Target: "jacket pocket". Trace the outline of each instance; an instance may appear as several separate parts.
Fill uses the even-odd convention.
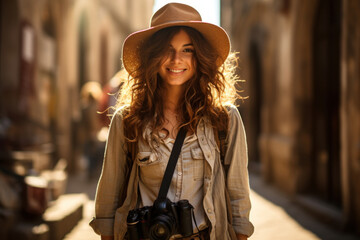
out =
[[[193,160],[193,173],[194,181],[196,181],[203,180],[204,174],[204,155],[201,149],[202,148],[196,147],[192,148],[191,149],[191,156]]]
[[[139,152],[136,159],[138,165],[140,170],[140,181],[142,181],[145,185],[154,186],[160,186],[164,173],[165,169],[164,162],[158,157],[156,153],[150,152]]]

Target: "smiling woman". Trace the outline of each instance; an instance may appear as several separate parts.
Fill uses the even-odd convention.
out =
[[[227,33],[219,26],[202,21],[200,14],[193,8],[187,5],[176,3],[170,3],[158,10],[151,19],[151,26],[147,29],[136,32],[128,36],[123,45],[123,66],[129,76],[122,81],[117,108],[111,122],[102,172],[96,193],[96,217],[90,224],[98,234],[102,235],[102,239],[222,239],[245,239],[253,233],[253,226],[249,220],[250,205],[246,139],[241,117],[233,103],[237,96],[235,88],[236,77],[233,70],[234,54],[229,55],[230,43]],[[170,164],[173,148],[179,150],[180,157]],[[225,132],[226,145],[220,145],[220,132]],[[177,146],[179,133],[184,139],[182,146]],[[169,176],[167,169],[168,165],[174,166],[173,171]],[[164,193],[163,180],[169,185]]]

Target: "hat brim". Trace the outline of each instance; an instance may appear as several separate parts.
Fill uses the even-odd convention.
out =
[[[200,21],[190,21],[186,22],[181,21],[177,22],[173,22],[160,25],[143,30],[135,32],[129,35],[125,40],[123,46],[122,58],[124,67],[130,74],[135,71],[139,68],[140,61],[139,56],[139,48],[143,42],[156,32],[160,30],[168,27],[179,26],[185,26],[193,28],[200,32],[204,37],[219,54],[219,58],[216,63],[218,67],[222,65],[226,59],[229,53],[230,49],[230,41],[228,35],[223,28],[213,24]]]

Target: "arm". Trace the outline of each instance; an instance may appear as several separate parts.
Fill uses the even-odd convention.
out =
[[[226,181],[226,184],[230,199],[233,220],[232,225],[236,233],[238,239],[247,239],[247,237],[252,235],[254,228],[252,224],[249,220],[249,216],[251,207],[250,198],[250,191],[248,169],[248,164],[247,147],[245,131],[241,117],[236,107],[232,105],[229,111],[229,127],[227,141],[227,149],[224,161],[226,163],[230,163]]]
[[[120,195],[124,188],[126,165],[126,146],[124,136],[121,112],[115,112],[111,122],[105,151],[102,171],[97,188],[95,200],[95,214],[96,216],[90,224],[91,226],[97,234],[102,235],[102,239],[111,239],[114,237],[110,237],[114,234],[114,218],[116,209],[119,207],[119,201]]]

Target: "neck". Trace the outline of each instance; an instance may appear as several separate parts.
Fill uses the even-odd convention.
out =
[[[184,91],[183,87],[179,86],[170,86],[172,87],[168,87],[165,94],[163,103],[164,105],[164,109],[167,109],[173,112],[177,112],[179,107],[179,102],[184,92]]]

